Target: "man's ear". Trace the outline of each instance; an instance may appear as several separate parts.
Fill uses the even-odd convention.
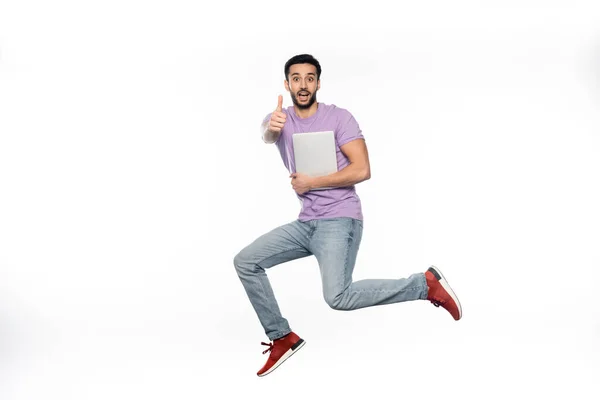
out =
[[[284,84],[285,88],[288,92],[290,91],[289,84],[287,80],[284,80]]]
[[[320,80],[319,78],[317,86],[317,90],[320,90]]]

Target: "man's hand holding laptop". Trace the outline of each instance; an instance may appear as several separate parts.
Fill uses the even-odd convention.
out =
[[[313,188],[313,182],[314,178],[304,174],[298,173],[292,173],[290,176],[291,180],[291,184],[293,188],[297,194],[303,194],[309,191]]]

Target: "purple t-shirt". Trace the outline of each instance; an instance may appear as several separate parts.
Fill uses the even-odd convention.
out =
[[[319,103],[316,113],[309,117],[302,119],[296,115],[293,106],[283,109],[287,116],[286,122],[276,143],[284,164],[290,173],[296,172],[292,138],[292,134],[321,131],[334,131],[336,146],[338,172],[351,163],[341,151],[339,147],[355,139],[364,139],[362,132],[356,120],[348,110],[331,105]],[[347,187],[310,191],[298,196],[302,205],[298,220],[305,221],[315,219],[342,217],[349,217],[361,220],[363,219],[361,203],[354,186]],[[271,113],[264,118],[263,123],[268,123]]]

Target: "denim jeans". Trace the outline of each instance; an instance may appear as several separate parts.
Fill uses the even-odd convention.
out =
[[[391,279],[368,279],[352,282],[352,275],[362,235],[363,222],[359,220],[345,217],[340,218],[318,219],[303,222],[299,220],[280,226],[259,237],[239,252],[234,259],[235,268],[243,286],[268,338],[274,340],[287,335],[291,330],[287,320],[282,316],[265,270],[279,264],[304,257],[314,255],[318,262],[321,275],[323,295],[327,305],[336,310],[354,310],[371,306],[389,304],[426,298],[428,290],[424,273],[414,273],[407,278]]]

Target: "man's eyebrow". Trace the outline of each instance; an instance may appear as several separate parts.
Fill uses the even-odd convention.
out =
[[[296,73],[292,73],[291,76],[297,75],[301,75],[297,72]],[[311,72],[312,73],[308,73],[307,75],[311,75],[316,76],[316,74]]]

